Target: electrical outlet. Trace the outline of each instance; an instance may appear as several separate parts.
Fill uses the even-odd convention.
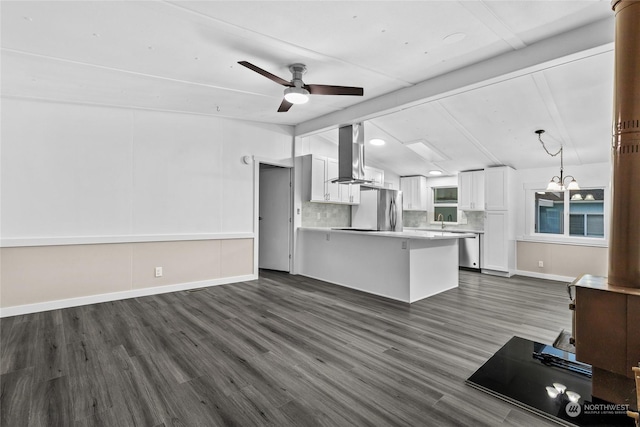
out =
[[[541,268],[545,267],[544,266],[544,265],[543,261],[539,261],[538,263],[538,267]]]
[[[163,273],[163,268],[161,267],[155,267],[155,277],[162,277]]]
[[[402,241],[402,249],[407,249],[407,241]]]
[[[326,235],[326,241],[330,241],[330,235],[328,232]]]

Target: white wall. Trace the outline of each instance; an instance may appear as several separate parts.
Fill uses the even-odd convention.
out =
[[[0,316],[11,315],[251,279],[256,277],[254,258],[255,167],[240,161],[246,155],[277,161],[291,161],[293,127],[269,125],[197,115],[2,98],[0,226],[3,262],[0,266]],[[154,277],[156,266],[164,267],[163,277]]]
[[[598,276],[607,276],[608,250],[606,239],[598,245],[583,245],[576,239],[572,242],[562,242],[534,241],[527,237],[528,230],[527,218],[532,216],[534,212],[528,212],[531,205],[526,203],[527,189],[545,189],[551,177],[559,173],[559,168],[542,168],[516,170],[516,232],[518,241],[517,248],[517,273],[530,276],[565,281],[570,281],[582,274],[590,274]],[[574,175],[582,188],[610,186],[610,164],[606,162],[595,164],[565,167],[565,174]],[[610,218],[609,212],[605,211],[606,221]],[[608,230],[610,224],[606,223],[604,228]],[[541,260],[543,267],[538,266]],[[610,210],[610,205],[605,207]]]
[[[95,237],[100,243],[100,237],[253,232],[253,166],[241,163],[242,155],[253,155],[278,160],[291,158],[292,127],[266,125],[194,115],[3,99],[2,104],[2,246],[15,239]]]
[[[525,201],[526,193],[525,188],[531,188],[536,187],[541,189],[545,189],[551,177],[559,174],[559,168],[554,168],[522,169],[516,171],[516,203],[517,207],[516,218],[516,234],[520,237],[526,234],[526,228],[525,219],[527,214]],[[577,166],[565,166],[565,176],[568,174],[574,176],[579,183],[581,187],[587,188],[594,186],[609,186],[610,182],[610,163],[601,163]]]
[[[338,144],[327,139],[317,135],[311,135],[309,136],[299,138],[296,152],[296,156],[301,156],[311,154],[322,156],[334,159],[338,158]],[[338,130],[335,130],[337,138]]]

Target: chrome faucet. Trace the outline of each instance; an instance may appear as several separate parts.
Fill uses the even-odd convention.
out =
[[[438,214],[437,221],[441,221],[441,227],[444,231],[445,226],[444,223],[444,216],[442,214]]]

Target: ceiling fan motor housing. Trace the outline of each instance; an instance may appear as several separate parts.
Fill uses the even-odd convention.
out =
[[[304,84],[302,80],[302,76],[306,73],[307,69],[306,70],[306,65],[300,63],[296,63],[289,66],[289,69],[292,74],[292,83],[297,87],[302,87]]]

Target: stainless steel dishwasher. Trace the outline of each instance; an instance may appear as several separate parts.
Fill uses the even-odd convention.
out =
[[[459,266],[461,267],[480,270],[481,266],[481,241],[480,234],[475,234],[475,237],[470,237],[459,240]]]

